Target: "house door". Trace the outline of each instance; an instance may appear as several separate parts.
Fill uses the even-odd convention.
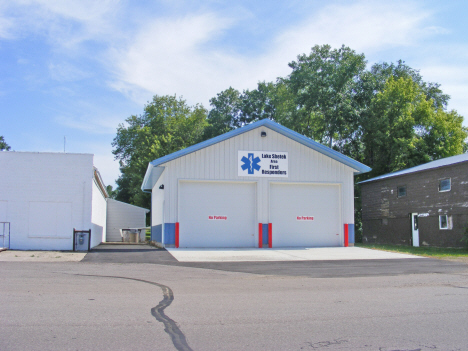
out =
[[[418,217],[418,213],[412,213],[411,215],[412,221],[411,219],[412,227],[412,242],[414,247],[419,247],[419,234]]]

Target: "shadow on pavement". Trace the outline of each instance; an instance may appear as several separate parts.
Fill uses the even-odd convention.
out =
[[[302,276],[320,278],[343,277],[357,277],[395,275],[447,273],[468,273],[468,265],[464,263],[425,258],[426,259],[402,259],[356,260],[304,261],[249,262],[178,262],[168,251],[147,245],[107,245],[100,245],[89,252],[81,262],[102,263],[137,263],[156,264],[217,270],[233,272],[267,275]]]
[[[164,249],[160,249],[147,245],[127,245],[117,244],[115,245],[107,244],[105,245],[100,245],[94,248],[85,256],[81,262],[110,263],[147,263],[151,264],[172,263],[179,263],[169,252]]]

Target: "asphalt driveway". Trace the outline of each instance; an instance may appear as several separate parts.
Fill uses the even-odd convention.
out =
[[[143,245],[105,244],[101,244],[94,248],[83,258],[82,262],[116,263],[146,263],[159,264],[164,263],[169,264],[178,262],[166,249],[159,249],[149,245]]]
[[[346,277],[385,276],[416,274],[451,273],[468,273],[468,265],[463,263],[425,258],[416,259],[412,258],[389,258],[342,259],[300,260],[295,259],[272,261],[243,261],[179,262],[172,254],[175,250],[168,251],[164,249],[158,249],[148,245],[114,245],[104,244],[92,249],[81,262],[88,263],[150,264],[207,269],[221,271],[269,275],[299,276],[319,278]],[[382,251],[370,250],[378,253]]]

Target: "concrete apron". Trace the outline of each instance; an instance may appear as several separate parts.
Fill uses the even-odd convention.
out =
[[[325,248],[280,248],[276,249],[240,248],[166,248],[171,255],[180,262],[241,262],[246,261],[250,262],[255,261],[314,261],[337,260],[392,259],[408,259],[425,258],[419,256],[355,247],[330,247]]]

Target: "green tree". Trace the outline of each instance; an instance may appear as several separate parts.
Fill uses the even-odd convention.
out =
[[[294,120],[295,130],[299,129],[301,133],[329,146],[340,148],[353,137],[359,118],[359,106],[356,105],[354,97],[356,88],[357,77],[363,72],[366,66],[364,54],[359,54],[347,47],[343,46],[338,49],[333,49],[328,45],[313,47],[309,55],[299,55],[297,59],[289,64],[292,70],[291,74],[286,78],[280,80],[288,86],[294,98],[296,107],[295,112],[291,116]]]
[[[0,151],[9,151],[11,148],[5,141],[3,136],[0,136]]]
[[[363,120],[362,126],[363,130],[364,162],[374,169],[366,176],[370,177],[396,171],[441,158],[459,154],[463,152],[464,141],[467,137],[467,130],[462,125],[463,118],[454,111],[447,112],[439,104],[428,98],[423,88],[410,77],[397,79],[392,76],[387,81],[382,91],[376,94],[370,105],[367,118]]]
[[[418,85],[420,89],[425,95],[427,100],[433,100],[434,106],[440,108],[446,108],[450,97],[446,94],[444,94],[440,88],[440,84],[437,83],[425,82],[420,74],[419,70],[414,69],[407,65],[400,59],[396,64],[392,63],[378,63],[373,65],[367,75],[361,76],[361,80],[366,80],[367,76],[369,85],[366,89],[371,92],[371,98],[373,98],[377,92],[379,92],[383,90],[389,78],[394,77],[395,79],[402,78],[411,78],[414,83]]]
[[[112,185],[107,185],[106,188],[106,190],[109,196],[109,198],[115,199],[116,198],[118,193],[118,189],[113,189]]]
[[[277,107],[279,103],[280,93],[278,90],[278,85],[273,83],[259,82],[256,89],[244,91],[240,99],[240,120],[242,124],[247,124],[267,118],[273,120],[277,119]]]
[[[126,119],[125,124],[119,124],[117,134],[112,143],[114,157],[119,160],[121,175],[116,182],[118,186],[116,199],[139,206],[150,208],[150,194],[141,192],[141,185],[149,162],[153,160],[187,147],[203,140],[204,131],[207,124],[207,112],[200,104],[192,107],[187,105],[186,101],[175,96],[154,96],[152,101],[145,106],[144,113],[138,116],[134,115]]]
[[[214,98],[210,99],[210,106],[212,106],[211,110],[209,111],[207,119],[208,123],[204,133],[204,138],[209,139],[221,134],[226,133],[243,125],[240,120],[241,96],[240,92],[230,86],[229,88],[219,93]]]

